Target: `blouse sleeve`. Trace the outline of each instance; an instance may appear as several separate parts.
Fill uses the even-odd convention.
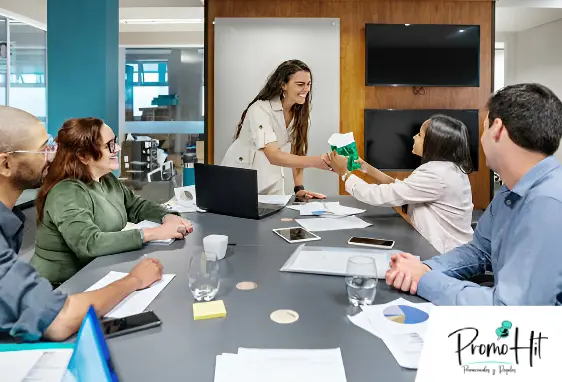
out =
[[[428,168],[420,167],[413,172],[410,176],[403,181],[397,180],[393,183],[387,184],[370,184],[352,174],[347,180],[345,185],[346,191],[357,199],[368,204],[372,205],[394,207],[406,204],[425,203],[435,201],[439,199],[443,193],[445,185],[440,176]]]

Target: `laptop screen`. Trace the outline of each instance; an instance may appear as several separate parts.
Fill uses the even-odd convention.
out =
[[[112,367],[108,349],[100,325],[99,321],[92,305],[89,309],[84,319],[78,334],[73,354],[69,362],[68,369],[63,382],[114,382],[119,380]]]

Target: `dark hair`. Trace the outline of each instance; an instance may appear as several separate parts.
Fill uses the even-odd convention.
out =
[[[562,136],[562,102],[550,89],[540,84],[524,83],[504,87],[491,96],[487,103],[489,114],[488,118],[490,127],[496,118],[501,119],[512,141],[520,147],[533,151],[542,153],[549,156],[555,153],[559,147]]]
[[[272,100],[278,97],[283,98],[283,94],[282,85],[288,83],[292,75],[300,71],[305,71],[310,73],[312,81],[312,74],[308,66],[300,60],[289,60],[280,64],[276,69],[269,77],[265,85],[244,111],[238,124],[235,136],[236,140],[239,136],[248,110],[257,100]],[[294,121],[291,133],[292,138],[291,149],[292,153],[298,155],[306,155],[308,148],[308,136],[310,109],[312,93],[312,88],[308,93],[304,104],[294,104],[292,107]]]
[[[45,202],[48,194],[54,186],[65,179],[77,179],[87,184],[93,181],[91,173],[87,166],[82,161],[88,159],[98,160],[102,157],[101,144],[101,129],[104,123],[101,119],[95,118],[77,118],[67,120],[59,131],[56,139],[57,147],[57,151],[53,161],[48,164],[46,168],[46,174],[41,187],[36,198],[37,216],[38,221],[42,221],[43,217]]]
[[[423,150],[421,163],[424,164],[431,161],[443,161],[455,163],[462,172],[469,175],[473,170],[472,161],[470,153],[468,130],[464,123],[454,118],[444,115],[437,114],[430,117],[425,133],[423,145]],[[406,214],[408,205],[403,205],[401,210]]]
[[[473,172],[472,160],[470,154],[468,130],[464,123],[454,118],[444,115],[435,115],[430,118],[425,134],[423,145],[422,164],[432,161],[446,161],[455,163],[461,171],[467,174]]]

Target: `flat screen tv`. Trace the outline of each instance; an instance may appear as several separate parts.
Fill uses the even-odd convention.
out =
[[[474,171],[478,171],[479,127],[478,110],[448,110],[444,109],[424,110],[393,110],[366,109],[365,113],[364,138],[365,147],[364,158],[370,164],[381,170],[400,171],[411,171],[421,165],[421,158],[412,153],[413,145],[413,138],[419,131],[422,124],[434,114],[444,114],[462,121],[468,128],[470,152]]]
[[[480,25],[408,24],[366,24],[366,86],[441,86],[464,87],[478,87],[480,82]]]

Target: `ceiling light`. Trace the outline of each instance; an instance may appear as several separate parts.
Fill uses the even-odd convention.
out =
[[[205,22],[203,19],[123,19],[119,21],[121,24],[136,25],[145,25],[166,24],[196,24]]]

